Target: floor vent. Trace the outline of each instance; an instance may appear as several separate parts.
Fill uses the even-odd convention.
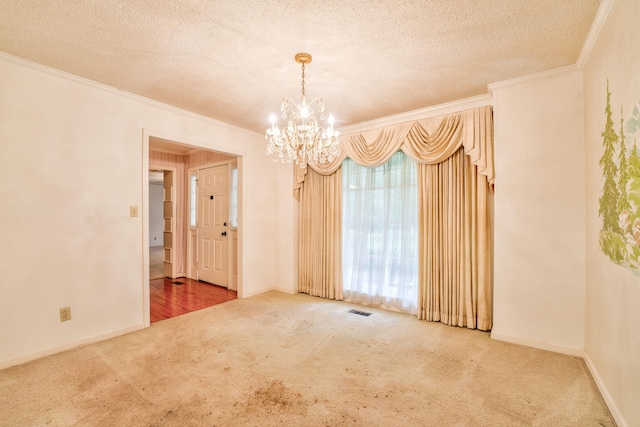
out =
[[[171,284],[176,285],[182,285],[185,283],[182,281],[172,281]]]
[[[363,316],[370,316],[372,313],[356,310],[353,309],[348,312],[354,314],[355,314]]]

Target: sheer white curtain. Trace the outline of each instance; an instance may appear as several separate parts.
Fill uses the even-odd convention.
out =
[[[418,259],[418,207],[417,170],[415,161],[402,152],[397,152],[384,165],[374,168],[366,168],[346,158],[342,166],[343,186],[342,253],[344,300],[412,313],[417,313]]]

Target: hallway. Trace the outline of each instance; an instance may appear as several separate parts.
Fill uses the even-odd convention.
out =
[[[226,288],[195,280],[186,278],[180,278],[174,279],[168,278],[150,279],[150,319],[151,323],[177,316],[232,300],[237,298],[237,292]]]

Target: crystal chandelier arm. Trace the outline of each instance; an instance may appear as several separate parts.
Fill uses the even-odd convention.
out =
[[[299,105],[292,99],[288,97],[283,97],[281,106],[282,118],[285,119],[287,118],[287,113],[290,112],[294,113],[295,112],[299,111],[300,109]]]
[[[281,106],[282,118],[288,122],[280,130],[275,123],[275,116],[273,116],[271,129],[267,129],[266,136],[268,140],[267,147],[267,154],[272,156],[273,160],[282,162],[295,160],[303,169],[308,164],[316,164],[331,161],[341,152],[338,139],[339,132],[333,130],[333,118],[329,116],[329,124],[327,128],[320,127],[314,112],[320,113],[320,120],[324,120],[324,101],[320,98],[315,98],[307,105],[305,97],[305,64],[311,63],[311,56],[305,53],[298,53],[295,58],[298,63],[302,65],[302,96],[299,104],[289,97],[283,97]]]
[[[307,109],[310,115],[314,114],[315,110],[314,109],[314,105],[317,109],[317,110],[320,114],[320,120],[324,120],[324,104],[322,99],[320,98],[315,98],[307,105]]]

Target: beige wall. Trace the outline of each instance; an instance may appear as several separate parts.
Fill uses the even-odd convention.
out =
[[[242,185],[241,239],[242,245],[241,295],[245,297],[273,289],[296,292],[297,206],[291,195],[291,166],[272,163],[264,154],[264,137],[36,67],[0,54],[0,193],[3,199],[0,233],[4,242],[0,251],[0,367],[144,326],[143,275],[143,220],[129,217],[129,204],[143,206],[143,168],[142,131],[202,148],[238,155]],[[495,202],[495,259],[494,326],[492,337],[568,353],[583,354],[619,425],[640,425],[640,327],[632,316],[640,310],[640,275],[612,263],[598,249],[598,200],[603,182],[598,162],[601,157],[606,78],[612,80],[613,104],[640,102],[639,1],[617,0],[582,71],[572,68],[491,86],[494,100],[496,185]],[[60,324],[57,309],[70,305],[74,320]]]
[[[137,97],[131,96],[0,54],[0,194],[2,198],[0,266],[0,368],[77,345],[113,336],[143,327],[145,318],[143,249],[148,244],[143,235],[143,199],[144,171],[143,132],[199,147],[239,156],[240,176],[243,185],[240,240],[242,262],[240,295],[246,297],[274,289],[295,292],[295,283],[290,273],[294,269],[291,245],[294,223],[291,193],[291,165],[275,165],[264,153],[264,137]],[[59,322],[58,308],[71,306],[73,320],[63,323]],[[129,205],[139,205],[141,217],[129,217]]]
[[[636,318],[640,312],[640,273],[614,264],[599,250],[599,234],[602,224],[598,215],[599,203],[603,182],[599,161],[604,151],[601,134],[605,126],[606,86],[608,78],[610,83],[612,115],[617,133],[620,125],[620,106],[624,107],[626,121],[634,106],[640,102],[640,4],[637,0],[617,0],[614,5],[584,67],[586,174],[586,320],[585,353],[595,378],[613,412],[619,416],[618,421],[619,425],[640,426],[640,324]],[[626,141],[627,148],[632,147],[633,141],[628,135]]]
[[[582,90],[581,73],[576,69],[570,68],[493,85],[495,138],[494,152],[496,173],[494,206],[495,212],[494,242],[495,246],[494,323],[491,337],[581,356],[584,335],[584,168]]]

